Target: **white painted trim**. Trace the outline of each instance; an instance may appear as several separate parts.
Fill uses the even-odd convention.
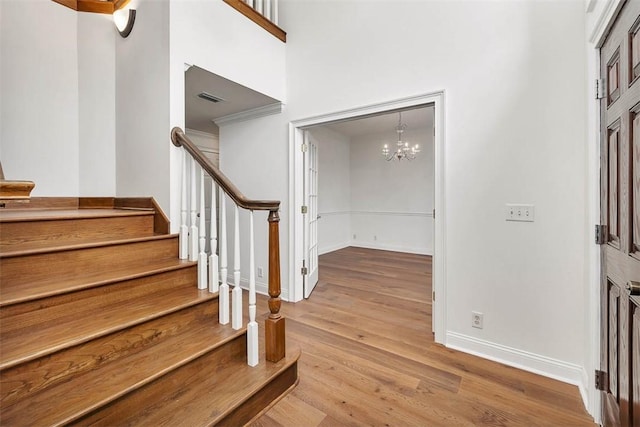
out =
[[[328,216],[351,215],[355,214],[362,215],[387,216],[403,216],[426,217],[433,217],[433,212],[404,212],[382,211],[326,211],[317,213],[321,216]]]
[[[600,324],[601,248],[593,243],[591,238],[595,224],[600,224],[600,108],[599,101],[595,99],[594,81],[600,77],[600,56],[599,48],[603,44],[607,33],[623,4],[623,0],[606,0],[586,43],[587,59],[587,126],[586,130],[587,146],[587,191],[588,199],[586,208],[588,216],[586,234],[587,256],[586,260],[588,264],[586,271],[587,276],[585,298],[585,326],[587,330],[587,339],[584,366],[579,387],[587,410],[593,417],[596,423],[601,423],[601,393],[595,389],[594,371],[600,368]],[[586,13],[595,10],[596,0],[590,0]]]
[[[578,365],[545,356],[506,346],[481,339],[449,331],[447,334],[447,347],[487,359],[530,372],[578,386],[581,386],[583,375],[583,367]]]
[[[351,211],[351,214],[358,215],[386,216],[398,216],[429,217],[433,217],[433,212],[402,212],[380,211]]]
[[[254,119],[270,115],[282,113],[283,105],[280,101],[273,104],[244,111],[225,116],[212,120],[216,125],[220,126]]]
[[[392,245],[373,243],[368,243],[356,242],[352,241],[348,246],[360,248],[372,249],[377,250],[382,250],[396,252],[424,255],[433,256],[433,248],[425,248],[402,246]]]
[[[599,48],[604,41],[604,38],[608,29],[613,23],[613,17],[617,15],[617,13],[622,6],[623,0],[607,0],[604,9],[597,19],[593,29],[588,39],[589,42],[595,44]]]
[[[589,382],[589,375],[585,367],[582,367],[581,381],[578,385],[579,391],[584,405],[587,410],[589,410],[589,405],[590,401],[589,396],[589,392],[588,388],[590,383]]]
[[[349,215],[353,212],[350,211],[329,211],[325,212],[319,212],[318,215],[323,216],[332,216]]]
[[[217,140],[219,139],[219,135],[218,135],[211,133],[201,131],[189,128],[185,128],[185,134],[192,134],[200,136],[204,138],[212,138]]]
[[[406,108],[427,105],[434,105],[435,149],[435,208],[438,212],[434,228],[433,288],[437,297],[433,304],[433,324],[436,342],[445,344],[446,318],[446,271],[445,267],[446,245],[446,237],[445,162],[445,91],[439,91],[345,110],[292,121],[289,125],[289,233],[289,295],[296,301],[302,300],[302,276],[298,273],[302,264],[303,254],[303,232],[302,215],[298,214],[302,201],[302,189],[301,178],[303,171],[302,153],[300,149],[304,129],[308,127]]]
[[[350,240],[349,242],[345,242],[338,244],[333,245],[325,248],[319,249],[319,255],[321,255],[332,252],[352,246]]]

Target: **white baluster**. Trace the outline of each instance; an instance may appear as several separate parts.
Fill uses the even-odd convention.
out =
[[[210,247],[211,253],[209,257],[209,292],[214,293],[219,291],[218,257],[216,252],[217,248],[217,223],[216,200],[216,183],[212,179],[211,196],[211,200],[210,231]]]
[[[272,20],[271,13],[271,0],[263,0],[263,15],[270,21]]]
[[[240,286],[240,249],[239,226],[239,207],[235,204],[234,218],[235,216],[234,233],[234,287],[232,293],[232,327],[237,330],[242,327],[242,290]]]
[[[205,251],[206,241],[205,214],[205,199],[204,176],[204,170],[200,167],[200,206],[199,229],[199,244],[198,267],[198,289],[207,289],[207,256]]]
[[[196,201],[196,162],[192,158],[191,167],[191,182],[190,213],[190,219],[189,242],[189,261],[197,261],[198,257],[198,232],[196,224],[197,212]]]
[[[220,190],[220,274],[221,284],[219,288],[219,323],[224,325],[229,323],[229,287],[227,281],[227,239],[226,216],[226,202],[225,193]]]
[[[252,8],[254,8],[254,0],[245,0],[246,5],[247,4]]]
[[[276,25],[278,25],[278,0],[272,0],[272,14],[271,21]]]
[[[262,14],[263,12],[263,0],[254,0],[255,5],[254,8],[258,13]]]
[[[250,271],[249,276],[249,322],[247,328],[247,353],[248,365],[253,367],[257,365],[259,359],[258,354],[258,325],[256,321],[256,302],[255,279],[255,265],[254,242],[254,220],[253,211],[250,211],[250,224],[249,228],[250,238],[250,245],[249,249],[250,253],[249,267]]]
[[[188,235],[187,218],[187,179],[188,179],[187,162],[188,152],[183,148],[182,174],[181,191],[181,222],[179,236],[179,259],[188,259],[188,243],[189,239]]]

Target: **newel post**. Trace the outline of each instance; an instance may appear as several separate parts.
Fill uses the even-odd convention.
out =
[[[280,274],[279,233],[279,216],[277,210],[271,210],[268,218],[269,226],[269,294],[270,298],[268,302],[270,312],[269,317],[265,320],[266,360],[276,362],[284,358],[285,354],[285,319],[280,313],[281,302],[280,295],[281,291]]]

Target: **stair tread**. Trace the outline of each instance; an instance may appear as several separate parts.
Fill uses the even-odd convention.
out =
[[[207,363],[206,357],[195,361],[193,367],[189,366],[169,373],[156,382],[150,384],[146,390],[138,390],[138,396],[128,397],[132,399],[133,403],[122,400],[115,402],[101,413],[97,413],[89,417],[88,424],[95,426],[130,425],[179,426],[204,426],[217,424],[233,411],[241,406],[299,359],[301,349],[296,346],[288,347],[285,358],[275,363],[265,361],[264,353],[264,331],[262,331],[259,345],[261,355],[259,363],[256,367],[247,366],[246,357],[231,357],[222,365]],[[197,375],[193,375],[193,371],[197,371]],[[143,392],[148,395],[142,397]]]
[[[158,273],[195,265],[198,263],[174,258],[166,259],[144,260],[135,265],[116,269],[96,270],[87,274],[58,275],[51,277],[45,277],[35,280],[28,278],[24,280],[20,277],[11,281],[2,281],[0,289],[0,307],[90,288]]]
[[[217,295],[195,289],[192,283],[173,285],[173,281],[168,281],[169,287],[150,294],[146,288],[139,290],[132,288],[129,292],[105,293],[81,300],[59,306],[52,306],[3,319],[0,334],[2,345],[0,351],[0,369],[4,369],[90,340],[175,311],[194,304],[217,297]],[[41,337],[47,337],[46,344]]]
[[[3,409],[3,423],[10,425],[17,423],[21,425],[58,425],[70,422],[138,388],[218,347],[246,333],[244,329],[236,331],[229,327],[218,324],[216,318],[208,323],[203,323],[141,351],[127,356],[114,363],[107,364],[81,375],[74,380],[58,384],[42,391],[27,399],[19,401]],[[62,396],[64,404],[55,404]]]
[[[178,234],[159,234],[151,236],[143,236],[124,238],[119,238],[107,237],[102,239],[96,238],[89,238],[71,242],[63,242],[62,244],[52,245],[45,242],[27,242],[10,246],[0,244],[0,258],[5,258],[46,253],[90,248],[104,246],[116,245],[132,243],[144,241],[168,239],[175,238]]]
[[[91,218],[99,218],[129,216],[154,215],[154,211],[150,209],[113,209],[102,208],[98,209],[13,209],[0,211],[0,222],[42,221],[53,220],[73,220]]]

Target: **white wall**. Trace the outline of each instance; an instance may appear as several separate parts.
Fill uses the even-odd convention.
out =
[[[287,272],[286,267],[288,263],[286,259],[288,247],[287,242],[288,207],[286,198],[282,196],[280,190],[288,186],[287,174],[273,172],[271,162],[275,159],[286,159],[288,155],[288,143],[284,140],[277,144],[264,143],[271,140],[269,136],[278,134],[282,125],[271,116],[243,122],[224,125],[220,127],[220,168],[247,198],[266,200],[281,200],[279,234],[280,248],[282,291],[282,299],[289,300],[289,290],[286,284]],[[263,278],[256,277],[256,290],[266,294],[268,281],[268,212],[255,211],[255,244],[256,268],[262,267],[265,273]],[[247,212],[241,211],[241,262],[243,283],[248,279],[248,263]],[[233,265],[233,234],[228,234],[229,250],[229,266]],[[227,223],[231,231],[233,223],[232,209],[228,207]]]
[[[78,20],[78,33],[77,44],[78,48],[79,138],[79,196],[114,196],[116,192],[116,152],[115,137],[116,131],[115,122],[116,82],[115,78],[116,54],[115,50],[117,33],[110,15],[81,12],[77,14]]]
[[[171,42],[170,51],[171,107],[170,120],[171,126],[185,127],[184,95],[185,85],[185,64],[195,65],[269,96],[284,102],[286,93],[285,44],[222,1],[200,0],[170,0],[170,32]],[[179,226],[181,153],[179,149],[171,149],[171,208],[169,212],[173,229]],[[229,141],[228,146],[230,156],[236,150],[244,147],[242,142]],[[227,145],[221,131],[220,145]],[[226,149],[221,146],[221,156]]]
[[[445,90],[445,112],[446,252],[446,313],[447,343],[572,382],[581,382],[584,363],[584,310],[586,218],[585,211],[585,94],[584,7],[582,2],[494,2],[486,1],[376,2],[346,1],[282,1],[282,26],[288,31],[287,56],[288,105],[283,115],[243,124],[235,131],[242,133],[246,144],[228,153],[243,152],[244,161],[274,181],[268,193],[283,201],[283,212],[288,212],[288,185],[287,124],[291,121],[399,98]],[[533,203],[536,207],[536,223],[505,222],[505,203]],[[472,310],[484,312],[484,329],[472,329],[470,318]],[[282,236],[283,270],[288,271],[288,240]],[[288,218],[283,214],[281,229],[289,230]],[[223,165],[226,146],[222,138]]]
[[[322,254],[350,246],[351,239],[351,195],[350,138],[321,125],[309,130],[311,142],[317,145],[318,149],[318,213],[321,217],[318,223],[318,253]]]
[[[319,212],[321,218],[318,224],[318,241],[320,254],[351,246],[424,254],[433,254],[433,232],[434,162],[433,129],[408,129],[404,134],[404,138],[414,144],[420,144],[422,151],[413,162],[386,162],[379,153],[384,143],[396,143],[397,133],[392,131],[369,135],[362,135],[350,138],[324,126],[318,126],[310,129],[311,140],[318,145],[319,161]]]
[[[77,12],[48,0],[0,1],[1,17],[0,34],[2,39],[0,57],[2,62],[0,132],[0,156],[8,179],[25,179],[35,181],[34,196],[114,196],[115,192],[115,33],[111,16]]]
[[[78,30],[76,12],[48,0],[2,0],[0,4],[0,37],[1,79],[0,119],[2,126],[0,133],[0,158],[7,179],[21,179],[34,181],[36,186],[31,195],[38,196],[77,196],[79,192],[78,52],[77,43]]]
[[[170,177],[169,160],[171,148],[169,118],[169,0],[145,0],[136,3],[137,13],[134,27],[128,38],[117,37],[116,48],[116,179],[117,197],[135,196],[154,196],[165,212],[169,212]]]
[[[434,152],[433,129],[406,129],[402,138],[412,144],[419,144],[422,150],[412,162],[385,162],[380,153],[383,144],[388,143],[392,149],[398,134],[394,131],[376,135],[366,135],[353,138],[351,142],[351,223],[352,245],[355,246],[432,255],[433,250],[434,166]]]

